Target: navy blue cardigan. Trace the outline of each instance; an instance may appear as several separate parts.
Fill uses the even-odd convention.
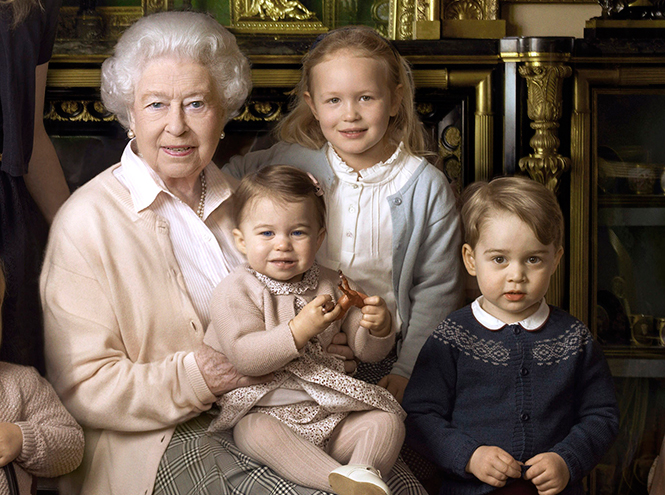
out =
[[[407,443],[449,474],[439,494],[485,494],[495,489],[464,471],[473,452],[481,445],[498,446],[523,463],[538,453],[557,452],[565,461],[572,476],[564,494],[582,493],[581,481],[594,467],[610,447],[618,432],[619,416],[613,380],[601,350],[584,324],[558,308],[550,307],[550,315],[546,323],[537,331],[527,331],[518,324],[508,325],[497,331],[486,329],[473,316],[471,305],[451,314],[436,330],[422,348],[404,396],[403,406],[406,411]]]

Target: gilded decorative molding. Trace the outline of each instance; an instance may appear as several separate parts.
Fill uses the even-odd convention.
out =
[[[449,73],[447,69],[434,69],[432,70],[413,70],[413,76],[416,87],[423,88],[431,87],[432,88],[447,89],[449,86]]]
[[[463,169],[462,162],[463,158],[462,154],[463,148],[463,136],[461,130],[453,125],[449,125],[443,131],[440,136],[438,144],[438,152],[442,162],[442,166],[443,170],[455,186],[458,193],[461,193],[463,188]]]
[[[390,17],[388,31],[389,38],[397,40],[409,40],[413,38],[413,25],[416,9],[417,0],[391,0],[390,7]]]
[[[499,0],[443,0],[443,19],[452,20],[499,20]]]
[[[275,0],[251,0],[251,2],[244,0],[237,0],[234,5],[237,6],[238,19],[259,17],[262,20],[280,21],[285,20],[292,20],[299,21],[308,20],[315,17],[315,12],[311,11],[298,1],[290,0],[291,1]]]
[[[164,11],[173,9],[173,0],[142,0],[142,8],[145,15],[156,12]]]
[[[416,1],[412,33],[412,39],[439,39],[441,35],[440,6],[439,0],[420,0]]]
[[[565,65],[532,63],[528,63],[518,68],[520,75],[527,80],[527,94],[528,116],[532,120],[530,127],[536,131],[529,144],[536,152],[519,160],[520,169],[527,172],[533,179],[544,184],[551,190],[556,193],[559,187],[559,180],[563,173],[570,168],[570,159],[561,155],[557,151],[560,143],[557,133],[562,106],[562,94],[563,80],[572,74],[572,68]]]
[[[576,107],[573,112],[571,123],[571,163],[570,186],[569,237],[570,264],[569,277],[569,290],[570,298],[568,309],[571,314],[582,321],[588,323],[589,293],[589,254],[590,250],[589,233],[590,200],[587,192],[590,188],[590,179],[586,164],[590,154],[590,126],[591,116],[589,111]],[[575,85],[586,84],[582,79],[576,78]]]
[[[48,121],[67,122],[109,122],[115,120],[115,116],[106,110],[100,101],[90,100],[79,101],[69,100],[64,100],[60,101],[50,101],[49,109],[44,116],[44,120]]]
[[[250,102],[245,105],[237,116],[232,119],[237,122],[275,122],[280,120],[284,114],[283,110],[284,102],[263,102]]]
[[[317,18],[317,13],[306,8],[301,2],[294,0],[230,0],[231,20],[231,27],[235,32],[282,34],[292,33],[297,34],[313,34],[326,32],[328,28],[322,21]],[[324,18],[328,18],[326,10],[331,2],[323,2],[324,13],[322,12]]]

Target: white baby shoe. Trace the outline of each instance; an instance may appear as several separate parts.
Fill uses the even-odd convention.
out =
[[[333,491],[339,495],[392,495],[389,488],[382,479],[379,471],[370,466],[362,465],[344,465],[332,471],[329,475],[329,483]]]

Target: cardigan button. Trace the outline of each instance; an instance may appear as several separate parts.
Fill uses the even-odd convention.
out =
[[[513,326],[513,333],[516,335],[520,334],[521,330],[519,326],[520,325],[517,325]]]
[[[521,367],[520,374],[523,376],[525,376],[529,374],[529,370],[528,369],[523,367],[522,369]]]
[[[399,198],[395,198],[393,201],[393,203],[397,206],[401,205],[402,204],[402,200]]]
[[[528,421],[530,419],[530,415],[527,413],[523,413],[520,415],[520,419],[524,422]]]

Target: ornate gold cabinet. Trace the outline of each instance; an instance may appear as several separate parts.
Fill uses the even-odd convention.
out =
[[[603,347],[616,382],[621,414],[621,428],[618,440],[591,480],[592,494],[646,494],[647,477],[665,432],[665,271],[665,102],[665,48],[660,40],[607,40],[578,40],[572,61],[574,70],[571,105],[570,246],[570,310],[589,324]]]

